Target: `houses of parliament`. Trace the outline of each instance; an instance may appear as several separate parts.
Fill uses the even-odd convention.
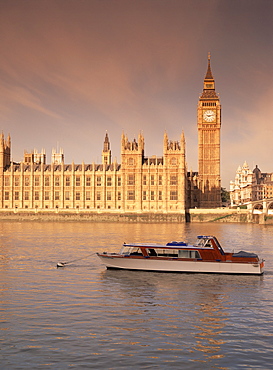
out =
[[[27,209],[34,211],[45,210],[85,210],[107,212],[174,212],[179,213],[191,208],[215,208],[221,206],[220,151],[221,109],[219,97],[215,90],[215,81],[212,74],[209,55],[207,69],[203,85],[203,91],[199,98],[197,109],[198,150],[198,172],[188,171],[186,165],[185,138],[183,132],[177,141],[170,141],[165,131],[163,141],[163,157],[145,157],[144,135],[140,133],[137,139],[130,141],[123,132],[121,136],[121,162],[112,161],[110,140],[107,132],[103,143],[101,163],[65,164],[63,152],[52,152],[51,164],[46,163],[46,153],[34,151],[30,153],[25,152],[23,161],[19,163],[11,162],[11,137],[0,134],[0,209],[4,210]]]

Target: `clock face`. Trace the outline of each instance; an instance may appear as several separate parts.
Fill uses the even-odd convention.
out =
[[[206,122],[210,122],[214,121],[216,116],[214,111],[210,110],[206,110],[205,112],[204,110],[203,117]]]

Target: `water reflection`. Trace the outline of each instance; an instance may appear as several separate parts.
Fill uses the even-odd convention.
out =
[[[200,303],[198,308],[195,312],[197,320],[198,320],[195,327],[197,331],[194,336],[196,340],[196,346],[192,348],[203,353],[205,357],[202,361],[208,361],[212,359],[220,358],[225,356],[221,350],[221,346],[226,342],[218,337],[222,334],[225,323],[227,319],[227,312],[226,308],[223,303],[223,296],[215,293],[211,293],[206,296],[206,303]]]

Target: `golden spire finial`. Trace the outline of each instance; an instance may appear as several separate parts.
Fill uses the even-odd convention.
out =
[[[208,60],[210,61],[211,56],[209,51],[208,53]]]

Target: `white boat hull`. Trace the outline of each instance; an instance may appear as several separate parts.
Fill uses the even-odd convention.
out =
[[[214,261],[216,262],[208,262],[195,260],[193,261],[184,261],[172,259],[173,260],[163,260],[148,258],[114,257],[107,255],[98,255],[104,265],[108,268],[115,269],[142,270],[147,271],[170,272],[206,273],[240,274],[253,274],[261,275],[263,271],[261,262],[257,263],[223,262]]]

